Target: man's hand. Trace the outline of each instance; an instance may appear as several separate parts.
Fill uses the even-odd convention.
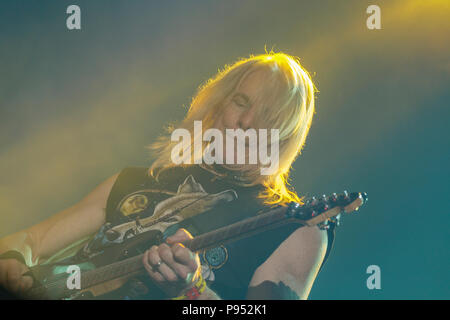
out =
[[[0,286],[4,287],[7,290],[14,294],[20,295],[24,293],[29,289],[30,289],[33,283],[33,279],[29,276],[22,276],[29,270],[27,266],[20,262],[15,259],[0,259]]]
[[[184,229],[180,229],[172,236],[167,238],[165,243],[158,246],[153,246],[143,254],[143,264],[149,275],[164,291],[172,297],[180,296],[186,290],[192,287],[197,280],[201,271],[199,256],[183,246],[180,242],[193,238],[188,231]]]

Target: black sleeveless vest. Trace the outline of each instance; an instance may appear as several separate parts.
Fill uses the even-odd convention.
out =
[[[175,167],[162,172],[157,181],[152,177],[148,175],[148,168],[142,167],[129,167],[122,170],[117,179],[111,191],[107,202],[106,213],[106,222],[116,225],[131,221],[160,215],[175,207],[183,209],[185,219],[167,228],[164,232],[164,237],[170,236],[179,228],[185,228],[194,236],[225,226],[255,215],[264,210],[268,209],[257,196],[261,190],[262,186],[250,187],[242,187],[234,184],[229,180],[220,178],[199,166]],[[207,280],[208,286],[223,299],[245,299],[248,285],[255,271],[299,225],[292,224],[272,230],[266,231],[259,234],[219,246],[199,253],[201,261],[203,277]],[[334,226],[328,231],[328,245],[324,263],[328,256],[334,239]],[[144,297],[151,299],[164,299],[160,292]]]

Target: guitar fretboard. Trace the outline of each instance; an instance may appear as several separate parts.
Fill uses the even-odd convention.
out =
[[[354,193],[348,194],[345,192],[337,197],[335,193],[327,199],[324,195],[321,201],[312,200],[307,202],[303,207],[296,206],[292,207],[278,207],[252,217],[198,236],[183,243],[186,247],[195,252],[215,247],[257,233],[289,223],[295,222],[301,225],[316,225],[338,215],[340,211],[336,209],[330,210],[337,207],[341,210],[347,205],[360,198],[360,206],[367,200],[367,193]],[[81,290],[86,289],[98,284],[134,273],[144,271],[144,267],[142,262],[143,254],[132,257],[92,270],[82,272],[81,277]],[[56,299],[69,296],[73,291],[68,289],[66,283],[66,278],[57,280],[55,280],[45,283],[39,287],[31,289],[28,295],[32,298],[47,298]]]
[[[187,247],[191,250],[196,252],[217,246],[221,244],[237,240],[242,237],[246,237],[258,232],[262,229],[266,230],[270,227],[274,228],[286,222],[286,215],[285,215],[287,208],[283,207],[280,207],[250,218],[249,218],[231,225],[220,228],[196,237],[183,243]]]
[[[286,207],[279,207],[269,211],[230,225],[215,230],[195,237],[182,243],[193,252],[197,252],[246,237],[256,233],[288,223],[290,219],[286,219]],[[86,288],[136,272],[144,271],[142,260],[144,255],[142,254],[95,269],[82,272],[81,277],[81,289]],[[72,291],[66,287],[66,279],[61,279],[54,282],[48,283],[36,288],[32,289],[30,293],[30,297],[39,297],[49,291],[59,296],[65,296]]]

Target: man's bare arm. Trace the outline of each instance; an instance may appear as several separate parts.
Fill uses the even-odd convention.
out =
[[[304,227],[297,230],[287,238],[267,260],[255,272],[250,283],[247,295],[247,299],[270,299],[274,300],[289,299],[307,299],[323,260],[327,249],[327,238],[326,231],[319,230],[317,227]]]
[[[21,252],[27,262],[36,262],[39,258],[43,259],[47,258],[76,241],[95,232],[105,222],[105,213],[106,203],[111,189],[119,174],[116,174],[99,185],[78,203],[54,215],[38,224],[0,239],[0,254],[10,250],[15,250]]]

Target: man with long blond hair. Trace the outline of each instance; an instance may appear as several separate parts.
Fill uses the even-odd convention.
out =
[[[288,175],[292,164],[304,145],[314,114],[314,86],[308,73],[300,64],[298,59],[283,53],[270,52],[240,60],[226,67],[200,87],[192,102],[184,120],[170,128],[169,134],[161,137],[150,146],[155,158],[150,168],[128,167],[105,181],[77,204],[34,226],[6,237],[0,240],[0,283],[13,292],[24,292],[31,287],[33,280],[26,273],[29,266],[45,261],[54,261],[55,254],[82,243],[78,253],[89,251],[93,236],[104,225],[124,238],[131,238],[141,231],[143,221],[162,233],[164,242],[144,248],[143,263],[147,274],[136,283],[144,287],[143,293],[132,297],[159,299],[306,299],[330,248],[333,234],[314,227],[300,228],[290,225],[195,253],[180,243],[195,236],[255,215],[271,206],[284,205],[293,201],[302,203],[302,199],[288,187]],[[246,141],[241,147],[218,140],[224,136],[229,139],[230,132],[247,134],[256,133],[256,141],[262,141],[262,132],[271,132],[270,143],[256,145]],[[255,149],[268,148],[277,155],[272,164],[267,161],[268,150],[256,150],[257,160],[249,161]],[[187,135],[188,140],[180,141],[177,131]],[[261,172],[269,164],[272,169],[268,175]],[[149,290],[148,278],[158,289]],[[243,155],[244,162],[235,161]],[[119,297],[131,297],[128,292]],[[181,161],[173,161],[181,154]],[[201,125],[201,131],[196,130],[196,125]],[[204,161],[207,152],[209,161]]]

